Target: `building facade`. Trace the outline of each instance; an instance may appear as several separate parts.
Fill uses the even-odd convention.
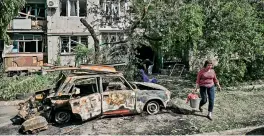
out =
[[[127,12],[129,8],[129,2],[126,0],[26,0],[26,4],[17,17],[12,20],[8,28],[8,34],[11,38],[11,42],[9,48],[12,47],[4,57],[8,56],[7,54],[16,55],[16,58],[20,56],[34,55],[37,56],[37,61],[41,60],[43,61],[38,63],[47,63],[54,64],[59,58],[61,65],[75,65],[75,58],[74,49],[77,45],[77,43],[93,48],[93,40],[88,30],[79,20],[83,17],[88,23],[92,25],[101,43],[105,43],[123,40],[125,38],[122,27],[123,28],[129,23],[124,23],[125,21],[124,17],[129,15]]]

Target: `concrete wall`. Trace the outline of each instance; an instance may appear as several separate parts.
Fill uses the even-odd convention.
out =
[[[75,17],[60,16],[60,8],[52,9],[48,8],[47,11],[47,22],[48,20],[47,27],[47,33],[48,53],[48,63],[49,63],[53,64],[57,59],[57,55],[60,55],[61,63],[63,65],[74,65],[74,55],[72,54],[60,54],[59,49],[60,51],[60,36],[74,36],[72,35],[80,36],[84,36],[88,35],[89,36],[91,35],[90,34],[86,28],[80,21],[81,17]],[[88,10],[91,6],[90,2],[91,2],[98,5],[99,4],[99,0],[87,0],[87,8]],[[86,19],[89,24],[93,21],[94,21],[93,14],[88,14],[87,17],[82,17]],[[88,41],[89,43],[89,48],[93,48],[93,38],[89,37]],[[95,28],[96,32],[97,31],[99,29]]]

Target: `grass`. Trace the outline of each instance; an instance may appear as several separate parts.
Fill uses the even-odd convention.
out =
[[[213,121],[209,121],[209,120],[203,117],[190,115],[186,116],[186,118],[190,118],[194,120],[194,122],[199,128],[201,132],[210,132],[227,130],[246,127],[249,126],[254,126],[263,124],[264,118],[264,111],[263,107],[264,103],[263,99],[264,97],[264,91],[249,92],[237,91],[233,91],[231,92],[223,92],[217,93],[216,97],[214,110],[213,117]],[[207,105],[204,106],[205,111],[207,110]],[[203,115],[204,115],[208,114],[204,111]],[[200,114],[202,113],[197,113]]]
[[[264,119],[264,88],[252,89],[253,88],[247,89],[242,89],[237,87],[234,89],[227,89],[223,88],[221,92],[216,91],[215,105],[214,107],[213,120],[211,121],[206,118],[207,113],[208,103],[204,106],[204,113],[198,112],[195,113],[201,116],[191,115],[184,115],[184,118],[190,119],[199,130],[201,132],[208,132],[221,131],[239,128],[243,128],[249,126],[254,126],[263,125]],[[193,110],[184,102],[187,96],[194,88],[194,84],[190,80],[177,79],[172,77],[168,77],[164,76],[165,77],[157,77],[159,80],[161,85],[163,85],[173,92],[172,94],[174,98],[182,99],[182,102],[177,102],[177,106],[184,109]],[[252,82],[248,83],[243,83],[243,85],[251,85]]]

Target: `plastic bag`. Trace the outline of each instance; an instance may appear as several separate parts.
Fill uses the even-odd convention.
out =
[[[191,94],[188,94],[186,102],[187,103],[192,99],[196,99],[200,97],[198,95],[194,93],[189,93]]]

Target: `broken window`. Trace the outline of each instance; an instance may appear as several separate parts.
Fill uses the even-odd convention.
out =
[[[119,23],[120,17],[120,7],[121,5],[120,0],[101,0],[100,3],[100,7],[101,7],[103,11],[102,15],[104,22],[102,22],[103,24],[108,25],[110,26],[114,24],[117,25],[118,21]]]
[[[69,37],[67,36],[68,37],[63,37],[59,38],[61,39],[61,52],[65,53],[69,52],[69,47],[70,49],[69,45],[70,47],[69,41]]]
[[[25,52],[37,52],[36,48],[38,48],[36,46],[36,42],[34,41],[27,41],[29,42],[25,42]]]
[[[77,0],[69,0],[69,2],[70,6],[69,4],[70,12],[70,16],[77,16],[77,6],[80,6],[78,5],[77,4]]]
[[[72,36],[71,39],[71,52],[74,52],[74,48],[77,46],[77,42],[79,42],[78,39],[78,37],[76,36]]]
[[[115,42],[124,41],[124,34],[125,33],[121,32],[112,33],[114,32],[110,33],[102,33],[102,37],[101,42],[104,43]]]
[[[43,40],[41,35],[25,34],[18,34],[20,35],[14,34],[16,35],[11,36],[11,38],[13,42],[13,47],[12,51],[13,53],[18,52],[43,52],[43,46],[44,48]]]
[[[71,16],[86,17],[87,15],[87,0],[61,0],[60,3],[60,16]]]
[[[88,45],[88,36],[63,36],[59,39],[61,39],[61,53],[73,53],[74,51],[74,49],[78,44],[79,43],[86,45]]]
[[[20,41],[18,42],[19,48],[19,52],[24,52],[25,42]]]
[[[79,0],[79,6],[80,4],[79,8],[80,8],[79,12],[79,16],[82,17],[86,17],[87,15],[87,0]]]
[[[110,91],[125,90],[130,90],[130,88],[128,84],[123,80],[119,77],[105,77],[101,79],[103,80],[102,81],[103,91],[106,92]]]
[[[67,7],[67,0],[60,0],[60,16],[67,16],[67,9],[66,11]]]
[[[31,18],[33,18],[39,20],[44,20],[45,18],[45,4],[35,4],[29,3],[31,4],[26,4],[24,8],[20,11],[25,14],[21,14],[20,13],[20,17],[24,17],[28,16],[26,14],[30,15],[32,15],[28,17]]]
[[[76,85],[73,87],[80,89],[80,94],[77,95],[80,96],[86,96],[94,93],[98,93],[98,87],[96,78],[88,78],[86,79],[79,79],[74,81],[74,85]],[[71,91],[73,90],[69,91],[73,93],[75,93]]]
[[[82,39],[80,39],[82,44],[84,45],[88,45],[88,37],[86,36],[81,36],[80,38]]]

